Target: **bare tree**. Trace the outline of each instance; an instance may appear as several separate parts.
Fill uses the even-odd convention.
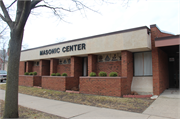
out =
[[[2,10],[2,15],[0,12],[0,18],[9,26],[10,30],[9,54],[8,67],[8,72],[7,79],[8,77],[6,89],[5,104],[5,109],[4,113],[3,118],[18,118],[18,90],[19,66],[20,54],[24,30],[25,25],[32,10],[36,8],[47,8],[53,11],[54,15],[58,16],[62,21],[64,16],[63,11],[66,12],[70,12],[81,11],[83,14],[86,9],[96,12],[98,12],[83,4],[84,0],[83,2],[79,0],[68,0],[62,2],[68,2],[67,4],[71,3],[71,6],[61,6],[61,4],[62,0],[58,0],[59,4],[55,4],[55,5],[49,3],[44,0],[14,0],[10,5],[6,7],[3,1],[4,0],[0,0],[0,6]],[[16,2],[17,4],[17,9],[15,15],[15,20],[13,21],[9,14],[8,9],[15,4]]]
[[[5,34],[8,26],[4,27],[0,32],[0,67],[2,67],[2,70],[5,70],[5,65],[6,65],[8,60],[7,59],[8,57],[6,49],[7,47],[7,40],[4,39],[6,39]]]
[[[2,70],[5,70],[5,65],[7,62],[8,55],[6,49],[7,44],[7,40],[3,39],[5,38],[0,38],[0,58],[1,60],[0,65],[2,66]]]

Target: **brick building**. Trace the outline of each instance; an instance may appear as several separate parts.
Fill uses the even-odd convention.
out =
[[[131,91],[135,91],[141,94],[149,94],[158,95],[168,88],[179,88],[179,46],[180,42],[179,36],[161,32],[159,28],[155,25],[151,25],[150,28],[146,27],[146,26],[135,28],[119,31],[88,37],[73,40],[49,45],[21,51],[21,55],[19,71],[19,85],[30,86],[41,86],[48,89],[63,91],[70,90],[74,88],[79,89],[79,93],[112,96],[121,96],[125,94],[129,94]],[[108,76],[110,72],[117,72],[119,77],[98,77],[100,76],[93,77],[89,77],[90,72],[94,72],[98,75],[99,71],[105,71]],[[58,76],[49,76],[53,73],[67,73],[68,77]],[[37,71],[37,76],[25,76],[24,72],[33,72]]]

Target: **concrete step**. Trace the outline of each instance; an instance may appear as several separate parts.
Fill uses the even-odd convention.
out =
[[[42,87],[38,86],[33,86],[33,87],[42,89]]]
[[[71,93],[75,93],[79,94],[79,91],[67,90],[66,91],[66,92]]]

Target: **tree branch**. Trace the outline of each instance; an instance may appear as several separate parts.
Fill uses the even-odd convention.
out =
[[[5,18],[4,17],[1,13],[0,15],[1,19],[5,22],[8,20]]]
[[[19,22],[19,20],[21,16],[23,10],[24,2],[25,1],[18,0],[17,5],[16,17],[15,21],[15,25],[16,27]]]
[[[82,2],[75,0],[71,0],[77,5],[75,6],[79,9],[78,10],[84,9],[85,8],[97,13],[100,13],[96,11],[83,4]]]
[[[21,13],[19,21],[17,25],[17,32],[21,31],[20,32],[22,31],[20,30],[24,30],[24,27],[29,16],[31,9],[30,10],[31,6],[31,0],[27,0],[22,3],[24,4],[20,4],[23,6],[19,6],[23,8],[24,9],[20,9],[23,11],[20,11]],[[17,0],[19,1],[21,0]]]
[[[7,26],[0,32],[0,35],[6,30]]]
[[[5,9],[9,9],[17,0],[14,0],[13,4],[12,2],[11,5],[10,5]]]
[[[31,9],[35,8],[36,5],[42,1],[43,0],[33,0],[31,3]]]
[[[70,12],[74,12],[78,10],[71,11],[73,10],[67,9],[65,9],[61,7],[53,7],[45,5],[39,5],[37,6],[36,6],[33,8],[44,7],[51,9],[52,9],[55,13],[57,9],[59,9]]]
[[[0,1],[0,6],[3,12],[4,16],[5,19],[2,18],[2,14],[1,17],[9,26],[11,29],[13,27],[13,23],[9,15],[7,10],[6,9],[5,4],[4,6],[3,0]]]

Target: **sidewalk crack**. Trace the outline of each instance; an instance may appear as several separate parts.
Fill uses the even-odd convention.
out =
[[[99,109],[95,109],[95,110],[90,111],[79,114],[68,118],[71,119],[75,117],[77,117],[84,114],[97,110]]]

